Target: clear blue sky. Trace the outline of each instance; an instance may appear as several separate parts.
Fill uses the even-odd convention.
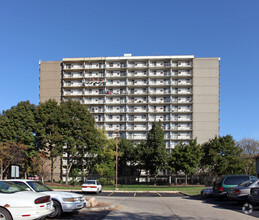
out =
[[[220,82],[220,135],[231,134],[237,141],[245,137],[259,140],[259,98],[258,94],[259,84],[259,0],[137,0],[38,0],[0,0],[0,78],[1,82],[0,91],[0,113],[21,101],[27,100],[35,104],[39,104],[39,61],[59,60],[68,57],[123,56],[124,53],[131,53],[135,55],[193,55],[197,57],[221,57]]]

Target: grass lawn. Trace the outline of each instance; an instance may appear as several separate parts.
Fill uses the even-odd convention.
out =
[[[143,185],[119,185],[118,187],[120,191],[179,191],[186,194],[191,195],[198,195],[202,189],[207,188],[203,186],[161,186]],[[103,187],[103,189],[111,190],[114,189],[114,186],[108,186],[110,187],[105,186],[107,187]]]
[[[185,194],[192,195],[198,195],[202,189],[207,188],[203,186],[163,186],[143,185],[118,185],[119,191],[179,191]],[[46,183],[52,188],[55,189],[74,190],[81,190],[81,186],[73,186],[75,187],[68,185],[54,185]],[[114,190],[115,186],[111,185],[109,186],[103,186],[103,190]]]

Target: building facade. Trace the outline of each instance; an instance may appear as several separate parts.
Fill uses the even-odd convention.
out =
[[[188,143],[192,139],[197,138],[198,143],[202,143],[219,134],[219,64],[220,58],[196,58],[193,56],[132,56],[130,53],[120,57],[98,57],[76,58],[65,58],[61,61],[40,61],[40,103],[50,99],[54,99],[58,101],[71,99],[76,100],[88,106],[90,112],[94,115],[97,127],[105,129],[109,137],[116,137],[116,129],[122,138],[126,138],[136,143],[146,139],[147,135],[154,121],[161,121],[164,131],[164,139],[168,153],[172,149],[180,142]]]

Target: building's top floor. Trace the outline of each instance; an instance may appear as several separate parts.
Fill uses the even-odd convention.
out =
[[[90,57],[72,58],[63,58],[62,61],[65,62],[87,62],[102,61],[119,61],[128,60],[128,61],[132,60],[136,61],[139,60],[143,61],[144,60],[167,60],[165,59],[172,60],[170,59],[177,60],[190,60],[195,59],[194,55],[168,55],[150,56],[132,56],[132,54],[124,54],[124,56],[108,57]],[[220,60],[220,57],[210,57],[200,58],[199,56],[199,59],[216,59]],[[49,61],[41,61],[38,63],[45,62],[51,62]]]
[[[117,61],[124,60],[157,60],[174,59],[178,59],[189,60],[194,58],[194,56],[192,55],[188,55],[170,56],[132,56],[132,54],[124,54],[124,56],[108,57],[91,57],[73,58],[63,58],[63,62],[71,62],[90,61],[106,61],[119,60]]]

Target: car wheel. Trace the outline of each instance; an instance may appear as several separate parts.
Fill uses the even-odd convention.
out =
[[[62,213],[62,209],[61,206],[59,202],[55,200],[53,200],[53,202],[54,212],[49,215],[48,217],[53,218],[59,217]]]
[[[12,220],[12,216],[10,214],[6,209],[2,208],[0,208],[0,219],[3,220]]]

